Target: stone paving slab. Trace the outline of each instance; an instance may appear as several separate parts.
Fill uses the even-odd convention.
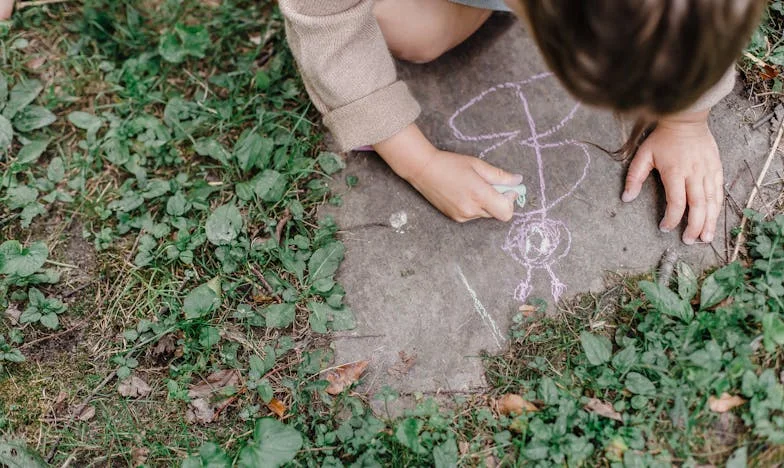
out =
[[[509,224],[487,219],[458,225],[441,215],[372,153],[349,154],[347,168],[334,183],[338,191],[345,191],[344,176],[357,175],[359,184],[343,195],[343,207],[324,210],[335,216],[348,251],[339,275],[357,319],[358,329],[337,336],[334,342],[337,363],[366,359],[372,360],[364,386],[371,394],[385,384],[404,392],[474,391],[485,386],[480,351],[498,352],[504,348],[509,323],[523,301],[537,297],[553,302],[582,292],[602,290],[606,271],[645,272],[654,269],[666,248],[673,247],[698,270],[717,264],[726,256],[725,235],[721,233],[712,245],[682,246],[679,231],[664,235],[656,229],[664,211],[663,191],[656,179],[648,180],[639,199],[630,205],[620,202],[626,165],[581,142],[588,141],[610,148],[619,147],[625,135],[617,121],[608,113],[578,106],[547,72],[528,33],[507,18],[494,18],[475,38],[432,64],[399,66],[425,111],[418,123],[439,148],[483,156],[489,162],[522,175],[529,191],[528,203]],[[714,110],[710,121],[723,155],[726,180],[733,198],[743,205],[769,150],[769,127],[752,132],[741,116],[750,107],[737,91]],[[405,375],[392,375],[402,352],[417,356],[414,366]],[[726,209],[728,228],[738,222],[731,210]],[[779,160],[770,173],[773,179],[781,165]]]

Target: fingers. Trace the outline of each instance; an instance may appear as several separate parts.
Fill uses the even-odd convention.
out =
[[[665,233],[670,231],[676,227],[680,222],[683,216],[686,206],[686,184],[685,177],[678,173],[662,173],[662,180],[665,190],[667,204],[665,214],[659,226],[660,230]]]
[[[514,192],[507,192],[501,195],[494,189],[490,185],[486,185],[479,194],[480,200],[478,200],[484,211],[492,217],[504,222],[509,221],[512,217],[514,210],[514,204],[517,194]]]
[[[720,170],[716,176],[707,176],[705,180],[705,186],[707,209],[705,224],[701,237],[702,241],[709,243],[712,242],[715,236],[717,222],[720,213],[724,198],[723,183],[723,176]]]
[[[688,245],[693,245],[698,237],[702,233],[705,226],[707,207],[706,185],[704,182],[704,178],[699,176],[690,178],[686,180],[686,192],[689,209],[687,226],[682,237],[683,242]]]
[[[654,167],[653,155],[652,152],[643,147],[638,152],[633,159],[627,172],[625,188],[622,197],[623,202],[630,202],[637,198],[641,190],[643,184]]]
[[[477,174],[485,180],[488,184],[509,185],[517,185],[521,183],[523,178],[522,175],[516,174],[512,174],[497,167],[491,165],[480,159],[476,159],[474,162],[473,167]]]

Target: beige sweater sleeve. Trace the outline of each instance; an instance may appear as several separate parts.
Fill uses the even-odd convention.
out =
[[[716,85],[715,85],[686,110],[686,112],[695,112],[708,110],[717,104],[733,90],[736,80],[736,72],[734,64]]]
[[[398,81],[394,63],[372,10],[374,0],[280,0],[279,5],[284,16],[288,42],[297,62],[306,88],[316,107],[323,115],[325,125],[329,128],[342,151],[379,142],[392,136],[414,121],[420,113],[420,108],[403,81]]]

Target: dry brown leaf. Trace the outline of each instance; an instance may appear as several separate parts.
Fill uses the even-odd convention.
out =
[[[35,70],[41,67],[46,61],[46,57],[42,56],[40,56],[31,59],[26,62],[25,66],[32,70]]]
[[[537,311],[537,309],[535,306],[524,304],[519,307],[519,311],[522,313],[523,317],[528,318],[532,317]]]
[[[409,355],[403,351],[399,351],[399,355],[400,361],[394,365],[387,371],[389,375],[397,377],[401,377],[409,372],[416,362],[417,356],[416,354]]]
[[[254,35],[249,37],[250,42],[256,45],[260,45],[261,43],[261,36],[259,35]]]
[[[718,398],[711,396],[709,398],[709,406],[712,412],[724,413],[744,404],[746,400],[739,396],[730,394],[725,392]]]
[[[188,410],[186,412],[186,422],[193,423],[206,424],[212,422],[215,417],[215,412],[213,408],[207,400],[203,398],[195,398],[190,401]]]
[[[237,387],[240,382],[240,373],[236,370],[223,370],[215,372],[207,376],[206,380],[199,384],[190,386],[188,394],[190,398],[206,398],[228,387]]]
[[[536,405],[524,399],[520,396],[516,394],[506,394],[499,399],[496,403],[497,410],[503,415],[519,415],[525,412],[536,412],[540,410]]]
[[[340,393],[345,389],[357,382],[366,369],[369,363],[368,359],[342,365],[328,372],[325,377],[330,383],[326,390],[326,392],[332,395],[336,395]]]
[[[10,318],[12,325],[18,325],[19,321],[22,311],[14,304],[10,304],[5,311],[5,315]]]
[[[152,350],[152,355],[155,357],[165,354],[171,354],[177,349],[175,336],[172,334],[168,334],[160,338]]]
[[[466,455],[471,447],[467,441],[460,441],[458,444],[459,454],[462,455]]]
[[[132,462],[132,466],[138,466],[146,464],[149,453],[149,449],[142,447],[134,447],[131,451]]]
[[[622,422],[622,417],[620,413],[616,411],[610,403],[600,400],[596,398],[591,398],[587,404],[584,407],[587,411],[595,413],[601,416],[621,422]]]
[[[52,405],[52,413],[56,416],[62,416],[66,411],[68,406],[66,402],[68,395],[65,391],[60,391],[57,397]]]
[[[73,417],[83,422],[88,421],[94,417],[96,412],[95,407],[91,405],[78,405],[73,408]]]
[[[275,398],[271,398],[273,399],[268,403],[267,402],[267,407],[275,414],[280,418],[283,418],[286,412],[287,408],[285,404],[281,401]]]
[[[122,396],[135,398],[138,397],[143,397],[149,395],[151,391],[151,387],[142,379],[134,375],[132,375],[118,385],[118,391]]]
[[[252,298],[255,303],[260,305],[269,303],[274,302],[274,298],[265,294],[261,293],[257,294],[253,294]]]
[[[498,465],[498,460],[495,456],[491,455],[488,455],[485,459],[485,467],[488,468],[496,468]]]

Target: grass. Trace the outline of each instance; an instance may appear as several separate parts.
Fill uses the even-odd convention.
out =
[[[288,463],[303,466],[548,466],[555,464],[599,466],[643,466],[734,462],[767,465],[781,462],[784,425],[782,384],[784,221],[755,216],[745,259],[699,280],[681,265],[673,285],[656,285],[652,277],[620,278],[603,294],[578,297],[555,317],[517,316],[508,353],[485,358],[492,391],[440,406],[427,398],[398,419],[373,415],[365,398],[350,392],[332,393],[320,370],[333,365],[328,333],[353,327],[353,316],[333,275],[344,253],[333,221],[314,217],[319,205],[340,200],[326,188],[326,177],[342,177],[340,156],[322,151],[321,132],[282,36],[282,21],[272,2],[228,0],[222,2],[89,0],[82,6],[70,2],[22,10],[0,30],[0,59],[11,96],[5,97],[0,79],[0,140],[12,149],[0,156],[0,339],[0,466],[11,450],[29,466],[39,463],[80,466],[268,466]],[[777,1],[749,50],[748,77],[773,59],[782,31]],[[777,93],[777,76],[762,76],[751,83]],[[710,409],[711,397],[738,406],[722,414]],[[388,388],[375,397],[389,401],[398,397]]]

